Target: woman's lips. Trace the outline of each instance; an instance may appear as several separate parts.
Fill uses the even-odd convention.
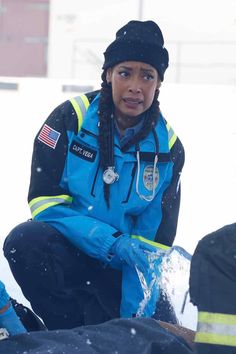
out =
[[[141,102],[143,101],[138,98],[123,98],[123,100],[126,106],[130,107],[131,108],[136,108],[139,104],[143,103]]]

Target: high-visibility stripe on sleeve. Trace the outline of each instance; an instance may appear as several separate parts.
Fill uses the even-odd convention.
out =
[[[220,345],[236,346],[236,315],[231,315],[218,313],[198,312],[198,321],[197,332],[195,336],[195,342],[200,343]]]
[[[72,105],[76,112],[78,121],[78,131],[80,130],[83,122],[84,117],[89,106],[89,101],[86,95],[84,94],[82,94],[78,96],[70,99],[70,101]]]
[[[236,325],[236,315],[227,314],[219,313],[201,312],[199,312],[198,315],[198,321],[201,322],[206,323],[210,323],[229,324]]]
[[[176,134],[175,134],[173,129],[171,127],[167,121],[166,126],[168,133],[169,150],[170,149],[171,149],[175,142],[177,138]]]
[[[130,237],[137,239],[138,239],[143,242],[145,242],[157,248],[158,248],[162,249],[166,251],[169,250],[170,247],[154,241],[148,239],[143,237],[144,236],[133,235]]]
[[[56,196],[43,196],[35,198],[30,201],[29,206],[31,211],[32,217],[33,218],[41,212],[52,206],[54,206],[60,204],[70,204],[72,201],[72,197],[68,195],[60,195]]]

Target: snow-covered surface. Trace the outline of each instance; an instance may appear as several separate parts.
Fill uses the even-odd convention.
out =
[[[192,253],[199,239],[218,228],[235,221],[236,179],[236,161],[234,152],[236,151],[236,87],[232,86],[185,85],[169,84],[164,83],[161,89],[160,99],[162,112],[181,139],[185,147],[186,153],[186,161],[182,176],[182,200],[177,237],[175,243]],[[62,83],[58,80],[36,79],[15,79],[10,79],[19,83],[19,89],[15,91],[0,90],[0,108],[1,124],[0,139],[1,161],[1,193],[2,201],[0,231],[0,247],[8,233],[14,226],[30,217],[27,201],[27,196],[33,140],[42,123],[53,108],[64,100],[76,94],[73,93],[62,93],[61,88]],[[189,263],[178,265],[178,260],[171,269],[169,290],[179,312],[188,286]],[[28,304],[12,276],[6,261],[0,251],[0,279],[4,281],[10,294],[22,303]],[[194,329],[196,322],[196,309],[187,301],[184,314],[180,316],[182,324]],[[10,80],[6,78],[0,78],[0,82]],[[94,88],[100,87],[95,84]]]

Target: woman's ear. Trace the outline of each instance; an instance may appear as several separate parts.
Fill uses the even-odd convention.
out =
[[[108,68],[106,74],[106,80],[108,84],[112,84],[111,83],[112,69],[110,68]]]

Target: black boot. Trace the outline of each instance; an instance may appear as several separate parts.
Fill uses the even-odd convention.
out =
[[[198,354],[236,354],[236,223],[226,226],[204,237],[198,244],[192,258],[190,273],[190,294],[191,302],[198,307],[198,326],[195,338],[196,346]]]
[[[28,332],[34,331],[38,331],[47,330],[46,326],[44,324],[38,316],[31,310],[27,307],[23,305],[18,303],[16,300],[11,298],[12,299],[10,299],[13,306],[17,315],[20,319],[24,326]]]

